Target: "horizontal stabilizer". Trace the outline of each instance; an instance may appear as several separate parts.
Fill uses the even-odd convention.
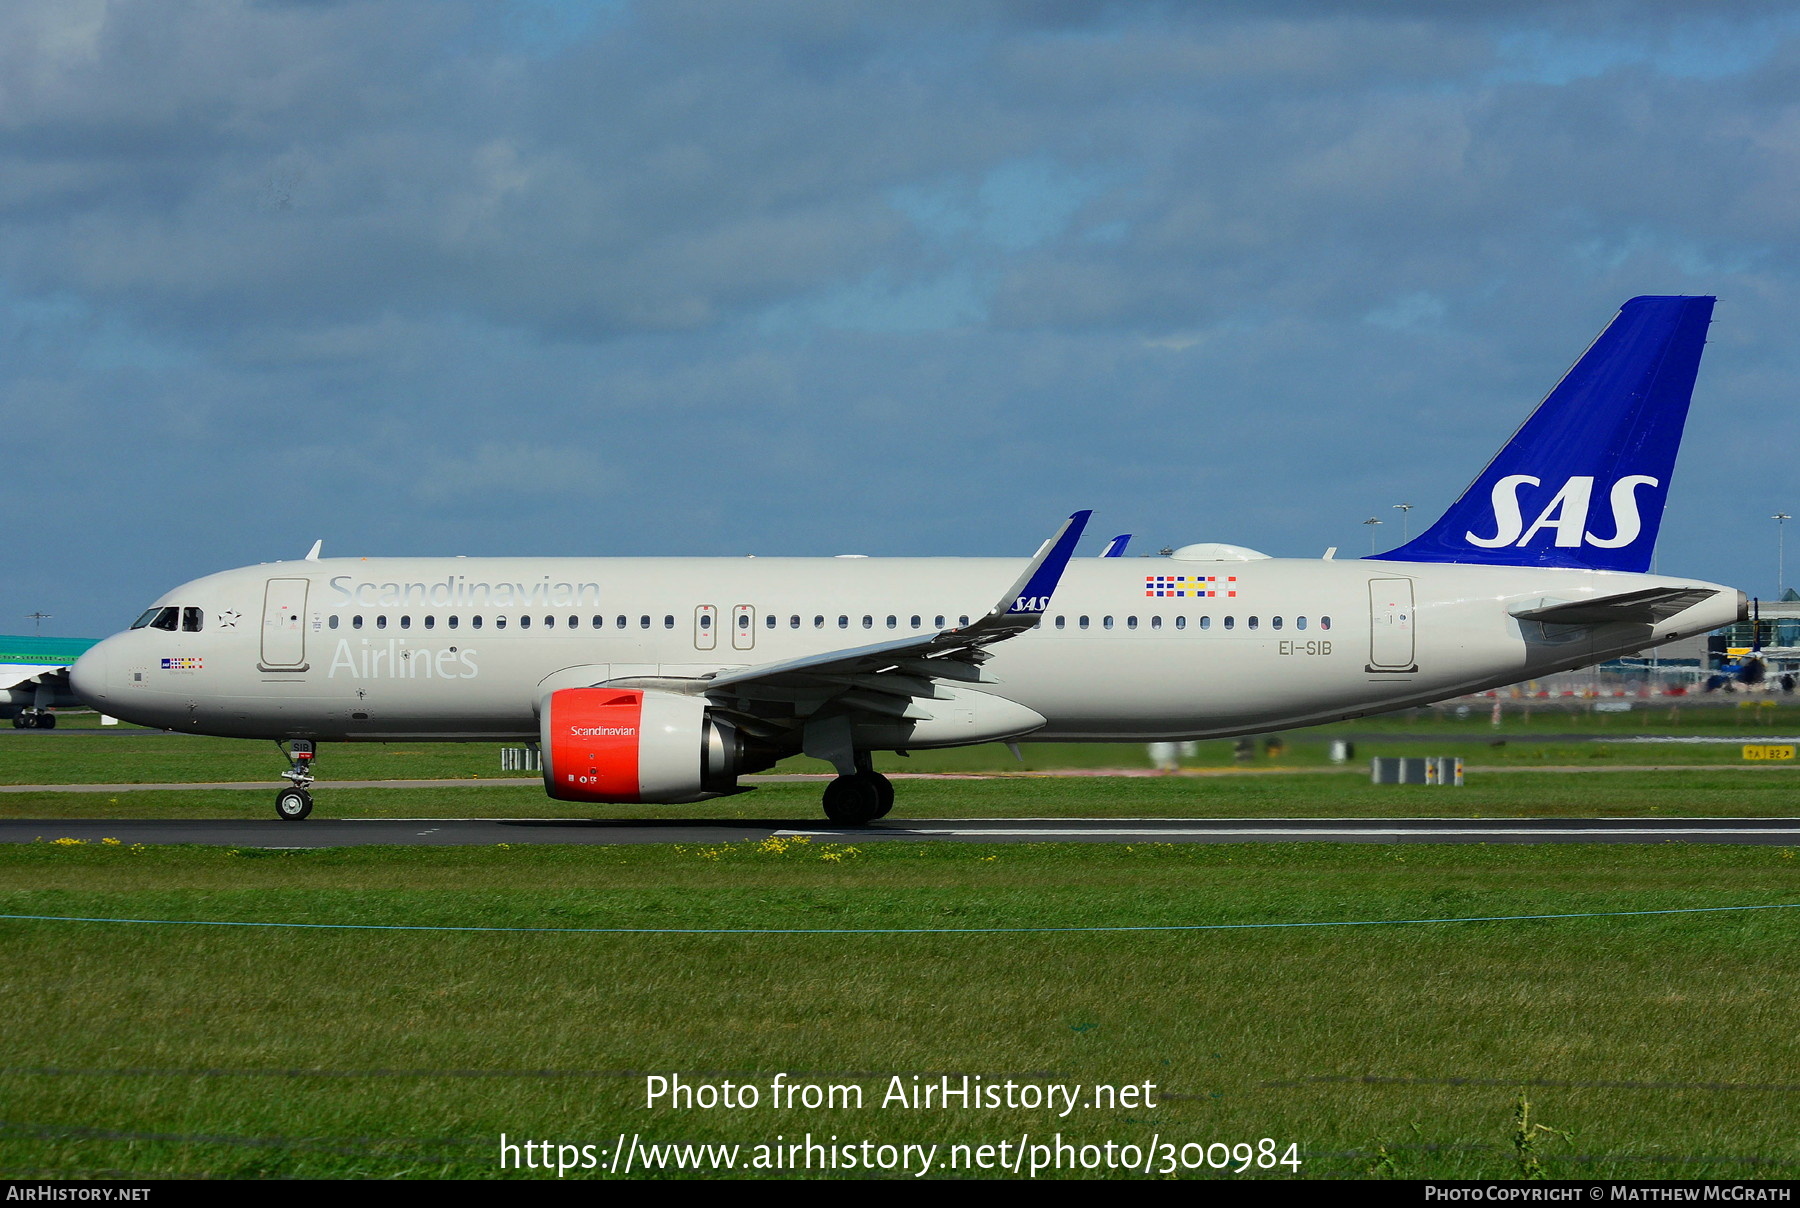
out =
[[[1657,624],[1718,594],[1713,588],[1646,588],[1616,595],[1562,603],[1544,603],[1512,612],[1519,619],[1555,624],[1592,625],[1619,623]]]

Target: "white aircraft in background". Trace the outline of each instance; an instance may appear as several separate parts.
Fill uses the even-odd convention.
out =
[[[70,689],[68,670],[95,642],[91,640],[12,635],[0,635],[0,711],[11,718],[13,728],[55,728],[57,718],[50,708],[74,706],[80,703]]]
[[[1191,545],[1159,559],[1071,558],[1089,514],[1077,511],[1030,560],[943,558],[316,558],[224,571],[180,586],[75,663],[73,687],[94,708],[146,726],[282,742],[290,763],[276,812],[292,820],[310,813],[313,744],[320,741],[537,740],[548,794],[566,802],[686,803],[740,790],[739,778],[801,751],[833,764],[823,809],[837,823],[866,823],[890,810],[894,789],[871,765],[870,754],[1003,741],[1166,741],[1228,736],[1327,722],[1463,694],[1592,663],[1719,627],[1745,615],[1743,593],[1711,583],[1647,574],[1712,308],[1711,297],[1633,298],[1443,518],[1403,547],[1363,560],[1278,560],[1234,545]]]

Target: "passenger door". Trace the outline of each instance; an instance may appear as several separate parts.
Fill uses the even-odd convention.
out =
[[[1368,671],[1418,671],[1415,661],[1415,627],[1413,581],[1409,578],[1381,578],[1369,580],[1370,622],[1370,661]]]

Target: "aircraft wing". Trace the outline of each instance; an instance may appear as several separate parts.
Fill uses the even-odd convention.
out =
[[[79,703],[73,695],[67,666],[0,665],[0,702],[24,708],[73,705]]]
[[[876,671],[895,665],[897,659],[913,664],[955,659],[967,666],[984,661],[983,648],[1038,626],[1091,513],[1084,511],[1073,514],[1051,538],[1044,542],[1023,573],[988,612],[965,627],[948,628],[920,636],[819,654],[722,673],[707,681],[708,690],[795,675],[842,675]],[[951,678],[969,678],[954,673]]]
[[[980,664],[990,657],[985,648],[1031,630],[1041,622],[1091,513],[1083,510],[1072,514],[1051,538],[1044,542],[1022,573],[987,613],[966,625],[900,639],[719,672],[693,680],[676,682],[656,677],[628,677],[608,681],[608,685],[670,688],[749,701],[786,702],[804,716],[829,702],[840,708],[899,718],[930,716],[912,703],[914,698],[930,699],[944,694],[934,681],[981,682]]]
[[[1590,625],[1617,623],[1659,623],[1718,594],[1715,589],[1666,587],[1645,589],[1608,596],[1569,602],[1543,602],[1512,612],[1518,619],[1557,624]]]

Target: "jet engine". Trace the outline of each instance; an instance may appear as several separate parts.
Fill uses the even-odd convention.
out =
[[[746,741],[729,721],[712,715],[703,699],[663,691],[591,687],[558,690],[546,697],[540,712],[542,767],[547,795],[558,800],[627,803],[677,803],[735,790],[738,775],[751,770]]]

